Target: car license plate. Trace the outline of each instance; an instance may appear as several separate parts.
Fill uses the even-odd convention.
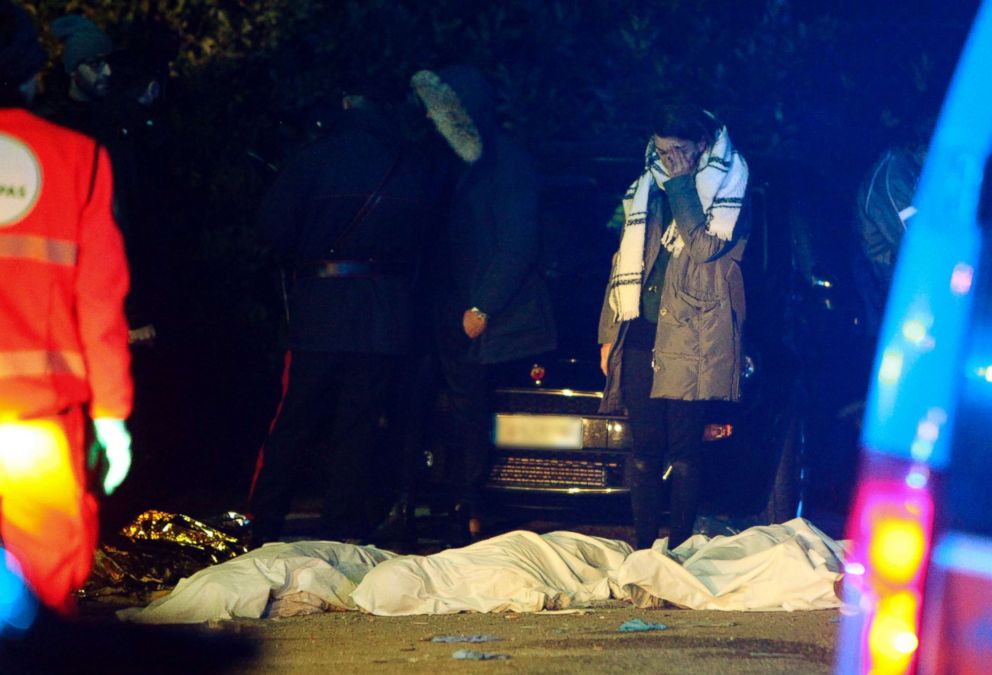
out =
[[[582,418],[577,416],[509,414],[497,414],[495,417],[494,442],[497,447],[511,448],[582,449],[583,430]]]

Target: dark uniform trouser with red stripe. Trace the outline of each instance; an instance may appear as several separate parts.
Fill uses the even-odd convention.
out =
[[[250,510],[254,516],[253,539],[260,543],[277,539],[281,533],[297,485],[306,471],[320,471],[323,487],[322,538],[338,539],[362,536],[369,527],[366,505],[370,491],[375,490],[371,473],[378,421],[382,413],[396,357],[374,354],[294,351],[287,359],[288,378],[284,379],[284,395],[268,437],[261,451],[250,498]]]

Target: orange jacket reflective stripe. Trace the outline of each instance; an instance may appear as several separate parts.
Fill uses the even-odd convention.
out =
[[[29,377],[53,374],[70,374],[82,378],[86,378],[86,368],[82,355],[77,353],[40,351],[20,351],[16,352],[0,352],[0,378]]]
[[[131,408],[132,388],[123,301],[128,289],[128,272],[121,235],[113,219],[111,207],[113,182],[108,154],[91,138],[45,121],[23,109],[0,109],[0,279],[17,281],[0,285],[0,416],[28,417],[51,414],[75,405],[88,405],[91,416],[128,417]]]
[[[74,266],[77,260],[78,247],[74,242],[49,239],[45,237],[29,235],[11,235],[0,233],[0,258],[19,258],[59,265]]]

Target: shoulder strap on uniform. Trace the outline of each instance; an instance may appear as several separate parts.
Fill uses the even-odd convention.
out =
[[[403,155],[402,149],[395,157],[381,178],[378,184],[370,194],[365,202],[362,206],[356,213],[352,220],[338,235],[331,246],[332,256],[334,250],[340,247],[365,219],[369,213],[373,210],[381,195],[381,192],[398,165]]]

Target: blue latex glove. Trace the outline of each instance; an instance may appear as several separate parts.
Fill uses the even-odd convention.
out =
[[[95,429],[97,450],[102,452],[107,461],[108,469],[103,481],[104,492],[108,495],[112,494],[123,481],[128,473],[132,462],[131,437],[123,420],[111,418],[97,418],[93,420]]]

